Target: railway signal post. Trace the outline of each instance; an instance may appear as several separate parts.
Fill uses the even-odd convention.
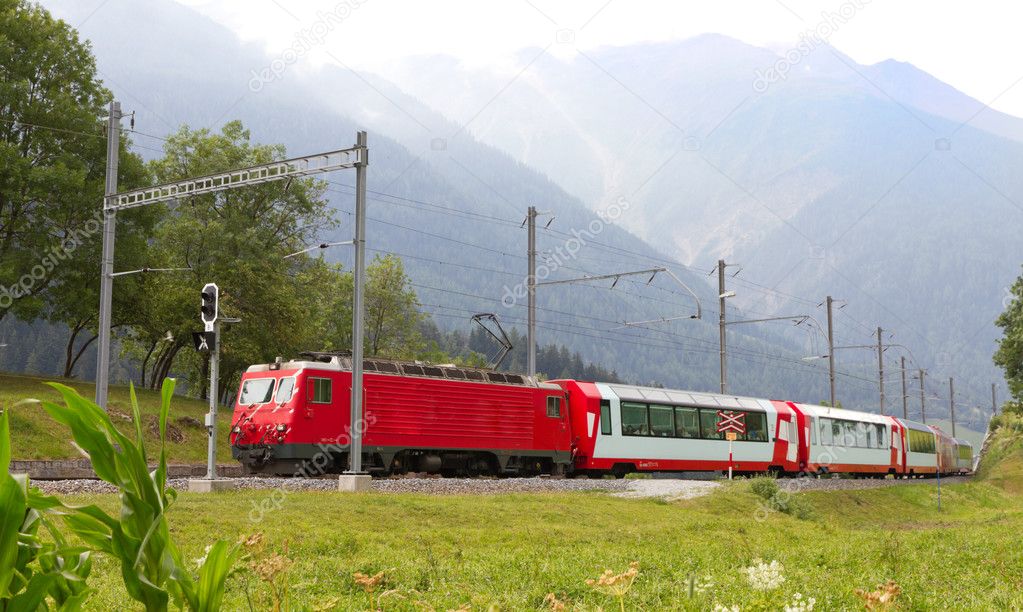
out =
[[[208,452],[207,473],[204,479],[189,479],[189,490],[193,492],[212,492],[233,489],[236,483],[232,480],[220,479],[216,474],[216,420],[219,397],[219,354],[221,321],[219,315],[219,287],[213,283],[208,283],[203,288],[201,294],[200,317],[204,324],[204,332],[195,335],[197,351],[207,350],[210,354],[209,411],[205,419],[208,436]]]
[[[732,481],[733,475],[733,442],[737,439],[739,434],[745,434],[746,429],[745,422],[745,412],[737,413],[733,411],[718,411],[719,420],[717,426],[717,432],[725,434],[725,437],[729,444],[728,475],[728,479]]]

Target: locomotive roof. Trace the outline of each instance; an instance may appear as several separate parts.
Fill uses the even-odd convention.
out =
[[[556,386],[538,382],[535,378],[520,374],[499,372],[487,369],[462,367],[451,364],[436,365],[418,361],[375,359],[363,359],[363,370],[367,373],[372,373],[446,379],[480,383],[503,384],[544,388],[556,388]],[[314,359],[308,360],[291,360],[273,364],[262,364],[250,366],[246,372],[265,372],[277,370],[291,370],[308,369],[328,371],[351,371],[352,361],[350,354],[338,353],[302,353]]]

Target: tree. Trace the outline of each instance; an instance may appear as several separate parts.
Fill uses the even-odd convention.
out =
[[[110,94],[97,79],[95,61],[87,44],[80,41],[76,32],[63,21],[55,20],[44,8],[24,0],[0,0],[0,65],[5,73],[0,81],[0,321],[11,311],[28,321],[39,315],[44,305],[43,293],[69,269],[65,262],[82,242],[99,234],[105,170],[105,139],[101,126]]]
[[[134,353],[143,357],[143,374],[149,386],[154,387],[175,368],[185,369],[196,386],[203,388],[209,357],[181,350],[191,344],[190,334],[198,325],[198,292],[205,283],[216,282],[221,290],[221,314],[242,319],[239,324],[225,327],[221,355],[222,382],[232,381],[249,364],[270,361],[274,356],[292,354],[307,347],[313,335],[314,313],[338,288],[337,272],[318,260],[304,256],[285,259],[285,255],[302,249],[336,224],[323,196],[324,184],[309,178],[283,183],[271,183],[186,199],[168,210],[153,231],[152,266],[192,268],[188,273],[152,275],[146,279],[133,308],[147,313],[145,319],[133,325],[130,340]],[[162,183],[287,158],[284,146],[251,144],[248,131],[237,121],[226,124],[219,133],[183,128],[167,140],[164,157],[149,165],[155,181]]]
[[[1003,330],[1003,337],[998,340],[998,348],[994,355],[994,362],[1004,370],[1006,379],[1013,398],[1018,401],[1023,400],[1023,275],[1015,281],[1010,291],[1012,298],[1005,310],[994,323]]]
[[[367,356],[383,356],[395,358],[408,358],[414,356],[423,347],[418,325],[424,316],[418,310],[419,304],[416,294],[409,286],[410,280],[405,272],[402,260],[394,255],[376,256],[367,269],[365,308],[366,313],[365,328],[365,347]]]

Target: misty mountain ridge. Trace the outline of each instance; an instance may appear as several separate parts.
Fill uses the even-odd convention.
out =
[[[611,226],[597,239],[619,250],[591,245],[562,275],[606,273],[680,260],[674,269],[703,299],[706,321],[666,325],[654,332],[614,330],[613,322],[679,314],[691,306],[665,284],[647,291],[644,297],[582,286],[540,292],[541,342],[561,341],[630,379],[703,389],[716,387],[715,289],[705,273],[720,256],[745,266],[730,284],[748,314],[822,314],[814,305],[828,292],[851,302],[837,317],[839,343],[862,345],[875,322],[896,330],[925,366],[964,375],[963,392],[979,395],[995,375],[989,358],[1003,287],[1014,278],[1021,255],[1010,238],[1012,207],[969,173],[973,170],[1011,195],[1021,191],[1005,159],[1017,157],[1018,119],[986,110],[961,129],[955,122],[976,113],[978,103],[907,64],[889,62],[863,67],[830,48],[818,49],[762,94],[752,90],[756,72],[774,65],[779,54],[718,35],[589,51],[567,60],[524,49],[518,56],[530,67],[516,77],[468,67],[449,57],[409,58],[380,76],[351,72],[340,67],[292,70],[253,93],[248,82],[274,55],[238,40],[222,27],[187,8],[165,0],[111,1],[107,9],[121,21],[87,20],[81,30],[96,48],[101,76],[129,109],[138,109],[139,130],[163,135],[183,124],[216,128],[228,119],[242,118],[259,142],[283,142],[292,154],[349,146],[358,127],[370,129],[372,246],[424,258],[405,260],[422,299],[441,325],[461,325],[459,311],[496,310],[504,288],[521,280],[525,234],[511,227],[531,204],[556,211],[555,231],[585,227],[593,213],[624,197],[631,204],[619,227]],[[769,324],[729,328],[731,384],[736,392],[818,401],[827,395],[820,364],[797,363],[820,342]],[[864,378],[841,380],[843,404],[873,409],[869,355],[849,352],[839,366]],[[506,225],[432,211],[380,192],[507,220]],[[74,24],[95,8],[92,4],[57,0],[44,4]],[[333,205],[350,211],[350,189],[331,185]],[[564,241],[564,235],[540,232],[541,249],[552,250]],[[496,274],[431,263],[430,259],[512,272]],[[158,154],[159,142],[135,135],[145,157]],[[433,236],[453,237],[492,248],[485,252]],[[509,325],[521,325],[524,310],[502,311]],[[952,132],[951,151],[936,151],[936,141]],[[122,35],[136,27],[148,32],[144,40]],[[162,51],[172,43],[186,48],[172,57]],[[788,356],[784,363],[763,356],[768,353]],[[343,173],[330,181],[352,184]]]

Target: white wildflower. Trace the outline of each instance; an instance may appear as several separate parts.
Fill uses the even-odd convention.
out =
[[[740,607],[736,605],[730,606],[725,606],[721,604],[716,603],[713,609],[713,612],[740,612]]]
[[[708,575],[700,577],[695,574],[691,574],[688,578],[687,585],[688,596],[691,598],[698,595],[702,595],[712,590],[714,586],[714,583],[712,577]]]
[[[695,594],[703,594],[713,589],[714,583],[711,576],[705,576],[701,579],[694,579],[693,586],[693,590]]]
[[[193,560],[197,568],[201,568],[205,564],[207,557],[209,553],[212,548],[212,545],[207,545],[204,550],[204,552],[202,556]]]
[[[804,598],[803,595],[797,592],[793,596],[793,601],[784,608],[784,612],[813,612],[816,601],[814,597]]]
[[[776,561],[772,561],[768,564],[759,559],[755,559],[753,565],[742,570],[746,575],[751,587],[758,590],[772,590],[778,588],[785,580],[783,573],[784,569],[783,565]]]

